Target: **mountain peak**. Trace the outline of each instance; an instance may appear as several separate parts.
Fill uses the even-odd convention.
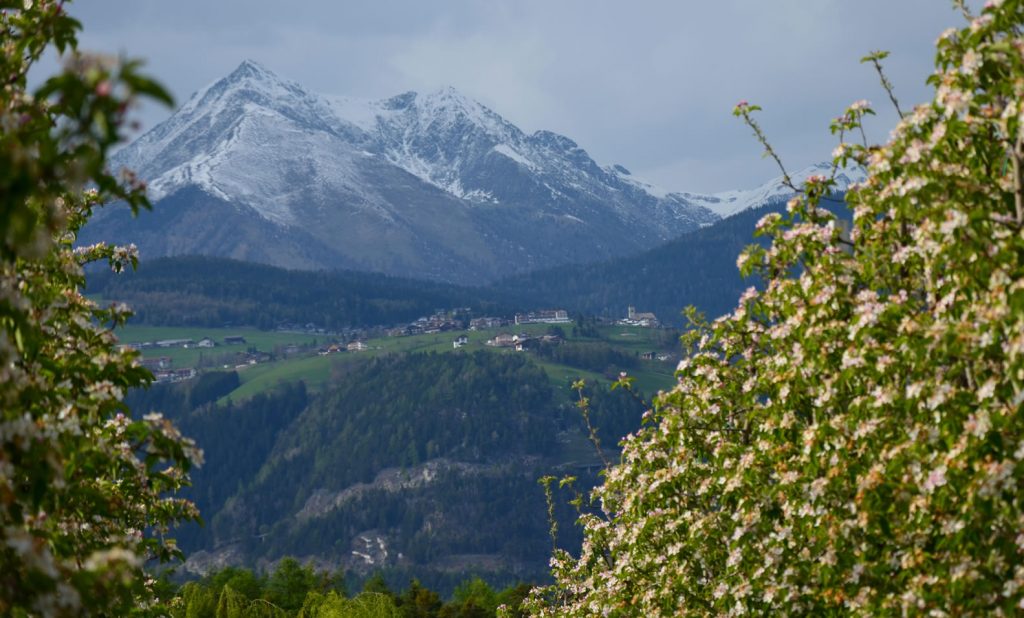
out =
[[[199,90],[179,109],[178,114],[189,114],[205,108],[211,109],[219,105],[214,102],[240,96],[247,100],[280,101],[298,99],[308,99],[310,95],[296,83],[284,79],[257,61],[246,58],[231,73]]]
[[[306,93],[299,84],[281,77],[261,63],[247,58],[239,64],[237,68],[228,75],[216,83],[220,84],[253,88],[271,93],[301,95]]]
[[[500,143],[518,139],[521,132],[513,125],[486,106],[451,86],[445,86],[438,89],[424,93],[409,92],[387,100],[385,107],[392,110],[408,113],[408,118],[416,118],[422,127],[431,126],[438,130],[449,129],[462,132],[469,126],[473,126],[489,136],[487,139]]]
[[[262,64],[252,59],[244,59],[233,72],[228,75],[227,79],[233,81],[245,78],[268,79],[280,80],[275,74]]]
[[[454,111],[460,111],[469,115],[475,116],[480,114],[493,113],[479,102],[465,95],[452,86],[448,85],[417,97],[417,103],[426,108],[446,109]]]
[[[414,91],[408,91],[389,98],[383,101],[382,107],[389,110],[400,110],[408,108],[418,97],[418,93]]]
[[[476,102],[462,94],[462,93],[453,86],[449,85],[445,85],[432,92],[428,93],[426,96],[433,99],[444,100],[476,104]]]

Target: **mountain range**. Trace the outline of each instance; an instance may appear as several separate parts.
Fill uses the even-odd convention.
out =
[[[145,257],[193,254],[220,256],[298,269],[350,269],[468,284],[565,264],[586,263],[639,253],[739,211],[784,197],[788,191],[777,179],[753,190],[711,194],[667,192],[635,177],[622,165],[599,166],[573,139],[545,130],[527,134],[492,110],[449,87],[425,94],[409,92],[378,101],[316,94],[248,59],[229,75],[194,94],[177,112],[113,156],[112,169],[130,168],[148,181],[155,210],[133,219],[127,209],[114,204],[98,213],[79,239],[83,241],[136,242]],[[793,176],[796,180],[823,169],[815,165]],[[840,189],[857,179],[841,173]]]

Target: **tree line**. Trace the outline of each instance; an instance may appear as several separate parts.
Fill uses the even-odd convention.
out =
[[[521,305],[500,303],[492,293],[486,290],[356,271],[295,271],[224,258],[197,256],[148,259],[131,275],[115,276],[99,271],[90,273],[87,292],[106,299],[127,303],[134,310],[133,324],[218,327],[226,325],[248,325],[263,329],[272,329],[283,323],[304,325],[308,323],[330,330],[384,326],[406,323],[440,309],[468,307],[477,315],[509,315]]]
[[[352,616],[370,618],[494,618],[501,606],[509,618],[525,616],[520,605],[531,588],[527,583],[515,583],[498,590],[479,577],[462,581],[446,599],[413,577],[401,591],[394,591],[382,574],[377,573],[363,580],[358,591],[350,591],[349,587],[360,582],[341,572],[320,571],[287,556],[266,574],[243,568],[230,567],[214,571],[197,580],[178,586],[165,579],[160,590],[169,605],[171,618],[347,618]]]

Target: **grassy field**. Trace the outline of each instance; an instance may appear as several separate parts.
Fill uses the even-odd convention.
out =
[[[175,368],[195,367],[199,365],[201,358],[215,359],[227,355],[239,352],[245,352],[251,348],[269,353],[279,346],[310,344],[315,341],[325,342],[327,337],[301,333],[293,333],[248,329],[132,326],[130,325],[117,329],[116,333],[121,343],[138,343],[169,339],[192,339],[196,341],[208,336],[218,344],[213,348],[151,348],[142,350],[142,358],[170,357]],[[246,343],[227,345],[223,343],[226,336],[241,336],[245,338]]]
[[[676,364],[674,362],[642,361],[640,367],[632,372],[635,379],[634,386],[645,394],[648,398],[652,397],[662,390],[669,390],[676,382],[674,374]]]
[[[332,361],[336,361],[336,357],[313,356],[259,364],[238,371],[241,385],[220,401],[231,399],[237,401],[243,400],[270,389],[282,382],[304,380],[309,388],[314,390],[320,387],[328,380]]]
[[[662,336],[658,330],[640,327],[622,326],[603,326],[597,327],[603,339],[615,346],[625,350],[640,352],[650,351],[659,349],[659,336]]]
[[[487,340],[502,332],[542,335],[548,331],[549,325],[533,324],[480,331],[450,332],[403,337],[385,337],[366,340],[369,350],[361,352],[348,352],[327,356],[305,355],[239,368],[240,387],[222,399],[242,400],[268,390],[283,382],[302,379],[314,390],[329,381],[332,366],[386,354],[421,352],[454,352],[452,343],[456,336],[465,335],[470,341],[460,351],[486,350],[493,353],[517,353],[508,348],[494,348],[484,345]],[[118,330],[119,339],[126,344],[167,339],[192,339],[196,341],[208,336],[217,342],[216,348],[154,348],[143,350],[143,358],[165,356],[171,358],[175,368],[199,366],[201,360],[223,360],[230,355],[252,349],[268,353],[285,346],[327,343],[330,338],[322,335],[268,331],[240,328],[191,328],[128,326]],[[649,328],[601,326],[601,334],[611,345],[630,355],[657,349],[657,334]],[[641,360],[639,366],[631,371],[637,388],[649,397],[673,384],[674,363]],[[534,358],[535,362],[545,371],[553,387],[568,400],[574,396],[569,386],[573,380],[583,378],[589,383],[608,383],[608,379],[599,374]],[[224,345],[223,341],[226,336],[243,336],[247,341],[243,344]],[[566,333],[571,333],[572,324],[561,325]]]

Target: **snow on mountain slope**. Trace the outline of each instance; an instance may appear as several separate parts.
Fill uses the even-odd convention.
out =
[[[712,213],[633,179],[626,179],[612,168],[601,168],[571,139],[545,130],[528,135],[492,110],[448,87],[424,95],[410,92],[380,101],[340,97],[326,98],[338,118],[361,128],[371,136],[379,153],[391,163],[457,197],[476,203],[517,205],[525,209],[540,203],[548,215],[581,222],[609,210],[624,221],[646,225],[656,238],[671,238],[681,230],[715,220]]]
[[[484,106],[448,87],[435,92],[421,95],[411,91],[385,100],[376,101],[346,97],[322,97],[338,119],[358,127],[368,133],[375,146],[374,150],[394,165],[460,198],[465,198],[474,190],[463,187],[462,170],[475,153],[465,150],[474,146],[487,148],[521,140],[521,131]]]
[[[679,193],[681,197],[691,203],[698,204],[707,208],[722,217],[726,217],[747,209],[756,207],[771,201],[790,198],[794,191],[783,183],[783,177],[780,176],[752,190],[737,190],[711,194]],[[831,163],[823,162],[803,169],[790,175],[791,182],[799,188],[811,175],[820,175],[829,176],[832,171]],[[837,190],[844,191],[852,184],[864,180],[866,176],[862,169],[850,167],[839,171],[836,175]]]
[[[667,192],[634,177],[622,166],[600,166],[572,139],[546,130],[527,134],[489,108],[449,87],[426,93],[407,92],[381,101],[315,94],[251,61],[244,61],[231,74],[194,94],[174,115],[113,156],[113,167],[127,166],[149,181],[152,201],[180,211],[181,217],[169,216],[149,237],[167,236],[156,251],[259,257],[264,247],[285,243],[265,252],[265,261],[290,265],[348,266],[469,283],[550,265],[606,259],[644,250],[776,195],[778,188],[770,184],[755,190],[710,196]],[[188,227],[230,221],[234,228],[200,235]],[[135,224],[110,216],[106,229],[121,234],[124,225],[145,226],[145,217]],[[240,225],[246,217],[257,217],[261,224]],[[212,216],[211,208],[232,214]],[[102,228],[105,215],[101,213],[95,226]]]
[[[290,196],[300,191],[317,202],[342,193],[361,198],[353,202],[369,208],[375,207],[359,178],[358,160],[367,156],[352,144],[362,131],[336,121],[318,96],[308,93],[297,84],[280,79],[256,63],[246,61],[228,77],[196,93],[173,117],[115,155],[114,163],[135,169],[142,177],[150,179],[150,198],[157,201],[186,186],[196,186],[221,199],[244,203],[272,222],[287,225],[297,221]],[[316,182],[312,187],[296,184],[299,176]],[[375,208],[379,215],[387,216],[385,209]]]

